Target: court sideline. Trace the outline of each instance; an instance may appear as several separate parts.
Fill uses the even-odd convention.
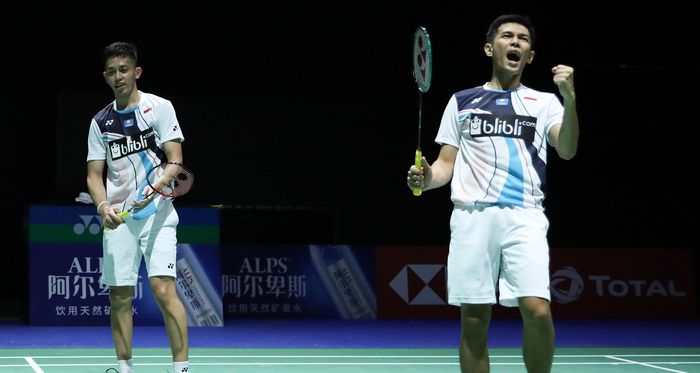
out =
[[[459,321],[450,319],[415,320],[237,319],[227,320],[226,326],[218,328],[191,328],[190,333],[191,350],[190,361],[193,372],[270,372],[282,369],[288,372],[378,372],[459,372],[456,346],[459,334]],[[553,372],[700,372],[700,321],[597,320],[555,320],[557,331],[557,347]],[[30,326],[18,321],[1,321],[0,326],[0,372],[26,372],[63,373],[102,372],[115,364],[109,327],[52,327]],[[520,320],[495,320],[490,330],[492,372],[524,372],[520,350]],[[134,339],[135,363],[140,372],[165,372],[171,367],[164,328],[136,325]]]

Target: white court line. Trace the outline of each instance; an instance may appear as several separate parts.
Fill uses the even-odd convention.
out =
[[[44,372],[38,364],[34,361],[32,357],[26,357],[24,358],[33,370],[37,373],[44,373]]]
[[[626,357],[700,357],[700,354],[617,354],[613,355],[607,354],[602,355],[555,355],[555,357],[577,358],[580,357],[607,357],[611,356]]]
[[[263,359],[278,359],[287,358],[295,360],[301,358],[332,359],[365,359],[372,360],[381,358],[398,359],[405,359],[404,361],[390,362],[339,362],[271,362],[267,361],[225,362],[196,362],[190,361],[190,365],[213,366],[365,366],[427,366],[431,365],[456,366],[459,362],[420,362],[411,360],[424,358],[429,359],[457,359],[459,356],[437,355],[414,355],[410,356],[402,355],[190,355],[190,358],[209,359],[213,358],[236,359],[250,358]],[[553,365],[575,365],[579,366],[596,365],[606,366],[623,365],[640,365],[660,370],[677,373],[688,373],[681,370],[677,370],[661,367],[665,365],[685,364],[694,365],[700,364],[700,361],[678,361],[648,362],[644,363],[622,358],[627,357],[700,357],[700,354],[631,354],[629,355],[554,355],[560,358],[579,358],[583,357],[612,359],[616,362],[554,362]],[[114,359],[114,355],[78,356],[0,356],[0,361],[4,359],[24,359],[33,368],[35,373],[45,373],[34,360],[39,358],[54,359],[84,359],[99,358]],[[495,366],[524,366],[523,362],[498,362],[493,359],[506,358],[516,358],[521,359],[522,355],[501,355],[492,357],[491,364]],[[90,366],[99,367],[112,366],[112,363],[92,364],[40,364],[44,367],[81,367]],[[170,361],[162,363],[137,363],[134,365],[145,366],[171,366]],[[171,359],[170,355],[138,355],[134,358],[158,358]],[[28,365],[14,365],[0,364],[0,368],[15,367]]]
[[[458,355],[359,355],[189,355],[190,358],[268,358],[272,359],[281,358],[382,358],[412,359],[421,358],[458,358]],[[597,357],[604,358],[609,358],[610,356],[625,357],[700,357],[700,354],[645,354],[623,355],[611,355],[555,355],[554,358],[593,358]],[[78,359],[105,358],[114,359],[115,355],[86,355],[74,356],[62,355],[58,356],[45,355],[41,356],[33,356],[33,358],[60,359]],[[134,355],[135,358],[172,358],[171,355]],[[496,356],[489,356],[493,359],[504,358],[522,358],[522,355],[500,355]],[[5,359],[25,359],[25,356],[0,356],[0,360]]]
[[[295,366],[413,366],[454,365],[456,366],[460,364],[457,362],[450,363],[444,362],[433,363],[429,362],[422,363],[418,362],[276,362],[247,362],[211,363],[191,363],[190,361],[189,365],[204,366],[216,366],[220,365],[227,366]],[[142,364],[133,364],[136,365],[163,365],[165,364],[153,363],[146,363]]]
[[[190,362],[189,364],[193,366],[307,366],[403,366],[458,365],[458,362],[350,362],[264,362]],[[653,365],[658,364],[700,364],[700,362],[657,362],[641,363],[622,359],[620,362],[585,362],[553,363],[553,365],[570,366],[593,366],[598,365],[602,366],[637,365],[644,365],[653,368],[665,370],[680,373],[688,373],[688,372],[663,368]],[[78,367],[93,366],[98,367],[115,365],[111,363],[93,363],[91,364],[41,364],[45,367]],[[492,362],[491,366],[524,366],[524,363],[519,362],[505,363],[507,362],[496,363]],[[170,366],[173,364],[169,362],[167,363],[135,363],[134,366]],[[0,364],[0,368],[9,367],[18,367],[27,365],[4,365]]]
[[[458,358],[458,355],[449,356],[447,355],[414,355],[410,356],[404,355],[189,355],[189,358],[404,358],[408,359],[425,358]],[[90,356],[86,355],[82,356],[68,356],[64,355],[58,356],[52,356],[33,356],[34,358],[51,359],[79,359],[102,358],[107,358],[112,359],[117,358],[113,355],[103,356],[102,355]],[[134,355],[134,358],[166,358],[171,359],[172,355]],[[0,356],[0,360],[5,359],[23,359],[26,357],[20,356]],[[521,355],[512,357],[523,357]]]
[[[637,364],[648,367],[666,371],[678,373],[686,373],[688,372],[661,367],[649,363],[645,363],[619,358],[615,356],[607,356],[608,358],[622,361],[630,363]]]

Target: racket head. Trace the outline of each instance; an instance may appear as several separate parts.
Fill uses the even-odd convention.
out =
[[[425,93],[430,89],[432,74],[432,49],[429,35],[426,28],[419,26],[414,34],[413,57],[413,75],[419,90],[421,93]]]
[[[194,176],[192,172],[182,164],[169,162],[163,162],[149,171],[147,181],[152,190],[166,197],[173,198],[181,196],[187,193],[193,185],[194,180]]]

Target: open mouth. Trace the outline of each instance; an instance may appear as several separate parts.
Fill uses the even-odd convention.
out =
[[[511,62],[518,62],[521,60],[521,56],[518,53],[514,52],[509,52],[508,54],[507,52],[506,58]]]

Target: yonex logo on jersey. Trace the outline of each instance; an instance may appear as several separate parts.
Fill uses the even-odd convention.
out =
[[[474,99],[469,103],[471,104],[475,104],[479,102],[482,98],[483,97],[479,97]]]
[[[108,143],[109,150],[113,160],[116,160],[129,155],[143,151],[156,146],[154,133],[152,128],[134,135],[125,137]]]
[[[105,126],[109,126],[113,124],[114,120],[110,120],[112,119],[108,120],[105,122]]]
[[[507,137],[524,139],[530,142],[534,140],[534,136],[536,124],[536,118],[532,117],[515,115],[502,115],[498,116],[490,114],[480,114],[476,115],[472,114],[471,120],[468,120],[469,126],[469,133],[472,137],[493,136]]]

